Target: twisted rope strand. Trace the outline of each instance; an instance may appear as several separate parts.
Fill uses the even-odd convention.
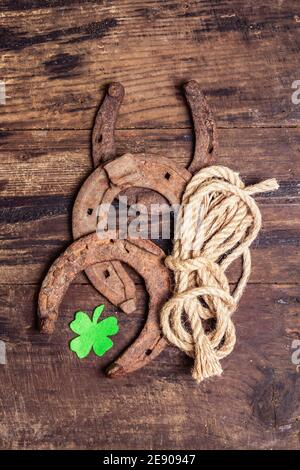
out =
[[[249,248],[261,228],[261,215],[258,207],[251,195],[275,190],[279,187],[275,179],[270,179],[260,183],[246,187],[237,173],[224,166],[211,166],[200,171],[192,178],[186,188],[176,222],[174,247],[172,255],[167,257],[165,262],[169,269],[174,271],[175,285],[173,297],[163,306],[161,313],[161,325],[164,334],[169,341],[194,359],[192,374],[197,382],[215,375],[221,375],[222,371],[220,360],[225,357],[233,350],[236,340],[235,328],[231,318],[242,295],[251,272],[251,258]],[[232,294],[225,272],[229,265],[240,256],[243,261],[242,273]]]

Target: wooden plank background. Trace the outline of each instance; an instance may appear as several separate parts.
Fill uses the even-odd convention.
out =
[[[0,448],[163,449],[300,448],[299,375],[291,359],[293,339],[300,339],[299,245],[300,241],[300,105],[292,104],[292,81],[299,79],[300,13],[297,2],[290,0],[181,0],[100,0],[2,0],[0,20],[1,79],[6,84],[6,104],[0,105],[0,339],[6,343],[7,365],[0,365]],[[83,275],[78,277],[66,295],[55,334],[50,339],[40,336],[36,329],[36,303],[40,282],[51,262],[71,241],[70,221],[72,204],[80,185],[91,171],[90,134],[95,113],[107,84],[114,80],[122,81],[127,91],[117,124],[118,154],[137,151],[166,156],[185,166],[192,155],[193,137],[190,120],[180,85],[192,78],[199,81],[215,114],[219,131],[219,149],[218,162],[239,171],[248,183],[275,176],[281,184],[278,192],[258,197],[264,220],[263,229],[253,248],[253,269],[250,281],[235,317],[238,340],[235,350],[223,363],[224,375],[196,385],[190,377],[190,360],[171,346],[147,367],[127,377],[113,381],[104,377],[103,369],[140,331],[146,315],[147,301],[141,280],[137,278],[138,309],[130,318],[117,311],[90,286]],[[89,312],[103,300],[107,312],[117,313],[121,328],[115,346],[102,360],[92,356],[81,362],[67,349],[71,334],[68,326],[75,311],[81,308]],[[233,270],[230,275],[233,282],[237,275]]]

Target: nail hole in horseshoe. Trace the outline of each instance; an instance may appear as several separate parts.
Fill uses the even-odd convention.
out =
[[[92,208],[88,208],[87,210],[87,214],[90,215],[92,215],[93,211],[93,209]]]
[[[148,349],[145,351],[145,355],[150,356],[152,352],[152,349]]]
[[[171,178],[171,174],[168,172],[166,172],[164,176],[165,178],[165,179],[169,180]]]
[[[104,272],[104,276],[106,279],[110,277],[110,274],[108,270],[105,270]]]
[[[98,138],[98,143],[101,143],[103,139],[103,135],[101,133],[100,136]]]

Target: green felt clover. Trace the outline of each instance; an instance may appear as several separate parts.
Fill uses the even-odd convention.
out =
[[[98,322],[98,320],[104,309],[104,305],[102,304],[94,309],[92,320],[90,318],[84,311],[78,311],[75,315],[75,319],[70,324],[70,329],[79,336],[71,340],[70,345],[70,349],[77,354],[80,359],[87,357],[93,347],[94,353],[98,356],[103,356],[113,345],[112,340],[108,337],[118,333],[119,329],[117,318],[113,316],[108,317]]]

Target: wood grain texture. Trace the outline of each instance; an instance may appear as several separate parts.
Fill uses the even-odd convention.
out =
[[[1,5],[0,48],[2,54],[0,79],[6,83],[6,105],[0,105],[0,338],[6,343],[7,364],[0,367],[0,448],[19,449],[234,449],[297,449],[300,445],[299,373],[292,361],[292,341],[300,338],[300,217],[300,107],[291,103],[292,81],[299,79],[300,15],[296,1],[188,0],[105,0],[101,1],[77,0],[2,0]],[[170,346],[146,368],[119,380],[106,379],[102,371],[137,335],[145,321],[147,300],[142,280],[132,272],[138,291],[138,309],[129,317],[119,312],[91,287],[84,275],[78,276],[65,296],[55,333],[52,338],[41,337],[36,328],[36,305],[40,283],[52,261],[71,241],[71,207],[81,184],[93,169],[90,153],[91,130],[96,111],[106,86],[111,80],[120,80],[127,90],[117,124],[117,153],[134,152],[167,157],[185,167],[190,161],[194,143],[190,118],[181,88],[182,83],[192,78],[198,80],[216,116],[219,140],[218,164],[229,165],[249,183],[276,176],[280,184],[279,192],[256,197],[263,215],[263,228],[252,250],[253,269],[250,281],[234,318],[238,341],[234,352],[223,361],[224,375],[196,386],[190,375],[191,360]],[[67,326],[78,309],[90,312],[101,302],[106,303],[106,313],[116,313],[120,322],[120,334],[114,338],[115,346],[104,358],[90,357],[81,362],[67,347],[72,335]],[[228,274],[232,283],[237,279],[239,268],[237,263]]]
[[[89,131],[64,131],[18,131],[5,133],[2,137],[2,168],[0,180],[2,187],[0,206],[1,221],[0,228],[0,274],[4,283],[38,283],[47,266],[71,241],[70,223],[72,203],[81,184],[92,170],[89,145]],[[297,129],[224,129],[219,132],[220,148],[218,162],[239,171],[249,184],[270,177],[277,177],[281,187],[276,193],[257,197],[263,215],[264,225],[253,251],[252,282],[297,283],[300,274],[299,235],[299,219],[300,205],[299,190],[300,174],[299,155],[300,135]],[[126,151],[166,156],[175,160],[180,165],[186,165],[191,157],[193,137],[190,132],[178,130],[117,131],[117,145],[119,155]],[[233,270],[233,281],[237,276],[237,271]],[[263,256],[265,263],[259,262]]]
[[[234,353],[223,361],[224,373],[222,377],[204,382],[201,386],[195,384],[190,375],[191,361],[174,348],[170,347],[148,366],[132,375],[118,380],[107,379],[101,371],[135,336],[143,324],[143,316],[146,306],[142,288],[138,289],[138,312],[129,318],[118,313],[121,331],[114,349],[101,359],[92,355],[84,361],[77,360],[68,348],[68,341],[73,337],[68,325],[73,316],[74,308],[86,309],[102,300],[91,286],[73,285],[67,293],[54,335],[50,338],[40,335],[35,328],[36,286],[1,286],[1,314],[2,336],[7,342],[8,366],[1,371],[1,384],[0,399],[5,405],[0,412],[1,420],[0,447],[17,448],[116,448],[138,449],[261,448],[296,448],[299,444],[299,377],[291,360],[291,342],[299,333],[299,288],[290,286],[248,286],[235,317],[238,340]],[[116,313],[113,307],[107,305],[107,313]],[[293,332],[289,320],[294,317]]]
[[[2,117],[1,127],[5,129],[42,128],[90,129],[92,112],[97,108],[104,84],[117,80],[122,82],[127,90],[119,121],[120,128],[185,127],[189,125],[187,112],[178,86],[188,79],[197,79],[204,90],[215,113],[218,127],[261,126],[297,126],[299,122],[299,108],[291,103],[292,83],[298,76],[298,57],[300,48],[299,31],[300,26],[297,2],[292,0],[278,1],[268,0],[263,2],[234,0],[228,1],[211,0],[159,1],[152,0],[32,2],[5,0],[2,7],[0,38],[3,61],[1,76],[6,82],[8,99]]]

